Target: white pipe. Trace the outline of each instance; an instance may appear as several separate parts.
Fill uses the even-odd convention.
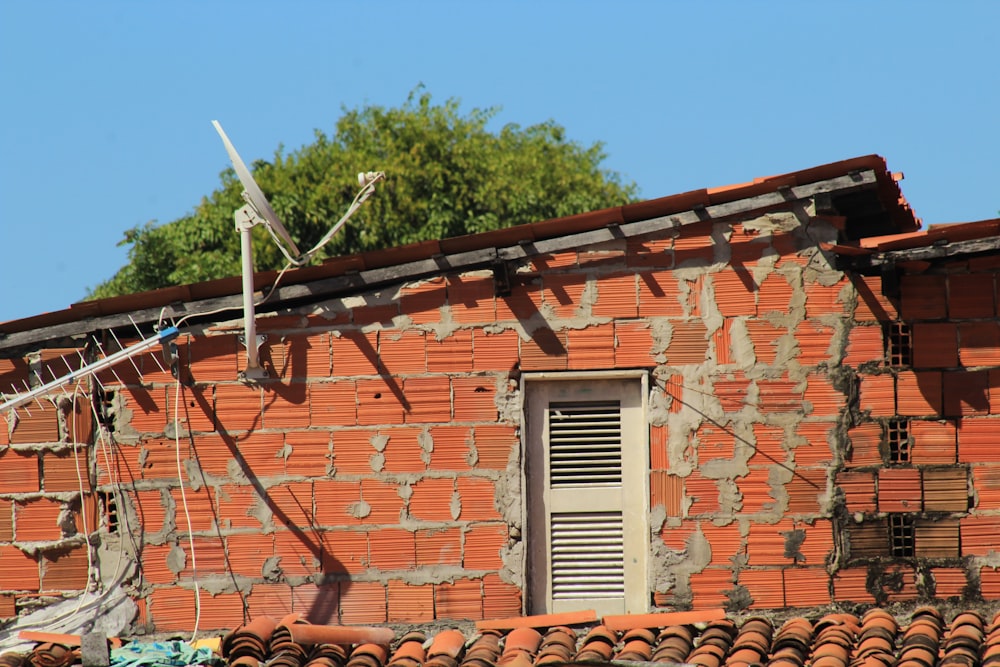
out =
[[[243,309],[245,328],[245,344],[247,352],[248,369],[259,369],[258,348],[255,322],[254,293],[254,277],[251,233],[252,225],[240,224],[242,269]]]

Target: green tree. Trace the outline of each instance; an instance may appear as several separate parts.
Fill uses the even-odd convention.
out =
[[[566,138],[564,128],[552,121],[526,127],[510,124],[495,132],[487,128],[500,109],[477,109],[461,114],[459,99],[433,104],[430,94],[418,87],[398,109],[372,106],[344,110],[332,138],[317,129],[315,142],[287,155],[280,147],[271,162],[257,161],[252,166],[253,175],[302,251],[312,247],[340,217],[356,193],[356,172],[377,169],[388,175],[373,197],[317,255],[317,259],[489,230],[623,204],[635,199],[636,184],[623,182],[618,174],[600,167],[606,156],[600,143],[587,147]],[[191,214],[161,226],[150,223],[126,231],[122,245],[129,245],[129,264],[91,291],[90,298],[99,298],[240,274],[239,236],[233,226],[233,212],[243,205],[240,182],[231,168],[221,173],[221,187],[203,199]],[[260,225],[254,228],[255,268],[280,269],[286,261]]]

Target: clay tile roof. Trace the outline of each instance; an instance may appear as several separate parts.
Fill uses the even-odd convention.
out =
[[[506,630],[484,629],[469,635],[453,628],[396,632],[389,628],[312,625],[295,615],[280,620],[260,617],[224,636],[221,647],[226,664],[259,667],[261,662],[298,667],[526,667],[568,663],[657,662],[715,667],[764,664],[785,667],[879,667],[957,665],[972,667],[1000,665],[1000,612],[994,608],[956,610],[925,606],[897,617],[882,609],[872,609],[861,615],[838,613],[815,616],[724,618],[702,612],[675,612],[636,615],[633,628],[619,632],[597,622],[574,629],[557,623],[559,614],[546,616],[554,625],[540,629],[529,624]],[[32,660],[55,667],[80,659],[78,654],[49,637],[29,655],[4,655],[0,664],[15,667]],[[626,625],[624,616],[615,616],[617,626]],[[660,624],[650,621],[657,614],[665,620]],[[690,622],[671,623],[671,618]]]

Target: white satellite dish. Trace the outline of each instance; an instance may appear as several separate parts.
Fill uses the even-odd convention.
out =
[[[257,212],[281,238],[287,244],[294,255],[298,257],[300,252],[283,224],[276,214],[262,191],[256,183],[247,167],[217,120],[213,120],[212,124],[222,140],[239,179],[244,189],[245,198]]]
[[[374,192],[374,185],[385,178],[384,172],[365,172],[358,175],[360,191],[344,215],[327,233],[316,246],[304,254],[300,252],[297,246],[242,160],[218,121],[213,120],[212,124],[221,138],[243,188],[243,197],[247,204],[234,212],[235,225],[241,236],[242,281],[244,320],[244,341],[247,351],[247,369],[241,373],[242,379],[251,380],[266,378],[268,373],[259,366],[259,345],[264,340],[255,333],[254,274],[251,231],[254,226],[261,224],[265,226],[290,263],[285,267],[305,265],[332,237]]]

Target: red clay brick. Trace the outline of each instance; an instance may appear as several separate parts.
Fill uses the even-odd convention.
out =
[[[452,276],[448,276],[447,281],[447,291],[452,319],[456,322],[463,324],[482,323],[493,323],[496,319],[496,300],[494,296],[494,287],[492,279]]]
[[[770,365],[774,364],[780,339],[789,331],[785,328],[776,326],[765,320],[747,320],[745,325],[751,341],[754,347],[757,363]]]
[[[358,424],[365,425],[398,424],[403,423],[404,401],[410,401],[403,393],[403,383],[394,378],[365,379],[357,381],[358,407]]]
[[[443,619],[482,620],[483,614],[481,580],[465,579],[459,579],[453,582],[434,585],[436,618]]]
[[[33,452],[22,452],[9,449],[0,450],[0,488],[5,493],[32,493],[40,490],[39,460],[37,455]]]
[[[673,238],[633,238],[627,240],[627,250],[625,258],[628,266],[633,267],[652,267],[673,268]]]
[[[274,554],[280,558],[280,568],[286,577],[301,577],[312,576],[322,571],[324,548],[323,538],[322,534],[310,529],[280,530],[274,533]]]
[[[510,459],[512,452],[517,450],[519,443],[517,431],[514,427],[496,424],[492,425],[476,425],[474,432],[474,441],[478,457],[476,467],[480,469],[505,470]]]
[[[444,306],[446,301],[446,294],[445,281],[443,277],[429,279],[420,284],[401,288],[399,300],[401,312],[406,315],[416,324],[425,324],[439,322],[441,318],[441,310]]]
[[[806,296],[806,317],[813,318],[831,314],[843,314],[844,306],[840,299],[840,294],[844,286],[844,278],[841,281],[833,285],[828,286],[817,283],[808,283],[804,285]]]
[[[361,481],[362,498],[370,507],[370,514],[362,518],[362,522],[369,525],[388,524],[399,524],[404,504],[402,499],[399,495],[399,485],[392,483],[388,483],[377,480],[366,479]]]
[[[459,426],[446,425],[442,426],[434,426],[427,430],[433,444],[433,451],[429,453],[431,458],[430,469],[437,471],[445,471],[468,470],[472,468],[471,455],[472,430],[471,426]]]
[[[383,330],[379,332],[378,339],[381,368],[391,376],[423,373],[427,371],[426,358],[426,336],[425,332],[413,329],[403,331],[391,330]]]
[[[670,469],[669,462],[667,444],[667,430],[666,426],[660,425],[650,425],[649,434],[650,460],[650,470],[666,470]]]
[[[36,556],[30,556],[14,546],[0,546],[0,590],[17,590],[40,591],[39,564]]]
[[[150,610],[157,632],[165,632],[190,630],[191,625],[192,611],[195,607],[195,592],[191,590],[175,587],[155,589],[149,597]],[[243,619],[243,604],[239,593],[225,593],[213,596],[203,589],[200,593],[200,630],[224,630],[233,626],[235,620]]]
[[[867,589],[868,569],[864,567],[856,567],[852,568],[845,568],[838,570],[833,579],[834,601],[851,601],[861,603],[875,604],[875,598]]]
[[[441,341],[431,338],[426,339],[427,355],[427,371],[433,373],[465,373],[473,371],[473,331],[469,329],[460,329],[453,332]]]
[[[427,468],[422,458],[423,451],[418,442],[421,431],[417,428],[396,428],[394,429],[379,429],[377,438],[387,437],[388,441],[382,453],[384,457],[384,471],[392,473],[417,473],[422,472]]]
[[[719,490],[716,480],[702,477],[697,471],[685,478],[685,495],[692,501],[688,509],[688,516],[694,516],[718,512],[721,508],[719,501]]]
[[[959,425],[958,434],[958,463],[993,463],[1000,462],[1000,448],[996,444],[996,435],[1000,426],[1000,420],[991,418],[985,419],[963,419]]]
[[[357,384],[351,380],[341,380],[330,383],[312,383],[309,389],[310,411],[310,426],[354,426],[357,422]]]
[[[17,421],[13,432],[9,433],[9,439],[12,444],[52,443],[59,441],[60,435],[57,409],[45,399],[41,399],[45,408],[40,408],[33,403],[28,406],[29,413],[24,410],[19,411]]]
[[[855,326],[850,329],[843,364],[852,367],[857,367],[870,362],[883,362],[885,357],[883,331],[881,326]]]
[[[722,607],[729,599],[725,592],[733,587],[733,572],[729,569],[721,569],[708,568],[692,575],[690,577],[690,584],[693,597],[692,608],[696,610]]]
[[[834,328],[815,321],[806,320],[799,323],[795,330],[794,336],[798,346],[799,353],[797,359],[802,366],[815,366],[821,363],[831,363],[831,348],[835,332]]]
[[[736,479],[738,488],[742,496],[742,513],[750,514],[773,509],[775,505],[775,500],[769,476],[769,469],[753,467],[747,474]]]
[[[860,406],[863,411],[870,411],[872,416],[893,416],[896,412],[896,397],[895,380],[893,376],[889,374],[865,375],[860,376],[861,383],[860,390]]]
[[[519,336],[515,330],[507,330],[497,333],[491,333],[476,329],[473,333],[473,368],[475,372],[492,371],[508,372],[516,368],[519,363]]]
[[[921,372],[900,372],[897,377],[897,414],[907,416],[936,416],[942,414],[942,373],[933,371]]]
[[[205,383],[236,380],[237,375],[246,365],[246,358],[236,334],[223,334],[204,337],[192,336],[187,347],[189,359],[188,367],[194,382]],[[147,376],[146,381],[151,381]]]
[[[275,370],[279,378],[321,378],[330,377],[332,370],[332,360],[330,334],[325,332],[318,332],[307,334],[293,334],[280,337],[280,346],[272,344],[271,351],[273,360],[276,366]],[[277,359],[273,358],[276,352],[281,356]]]
[[[608,317],[617,319],[626,318],[634,318],[638,316],[638,294],[635,274],[629,273],[622,275],[616,275],[602,276],[597,279],[597,298],[591,309],[592,315],[596,317]]]
[[[292,590],[285,584],[258,583],[253,585],[246,598],[249,614],[254,618],[261,616],[270,616],[274,618],[282,618],[292,612]]]
[[[506,526],[490,525],[473,525],[465,532],[463,565],[466,570],[500,570],[502,566],[500,551],[506,545],[508,537]]]
[[[956,416],[986,415],[990,413],[988,371],[945,371],[943,375],[943,416]]]
[[[610,324],[589,326],[583,329],[567,331],[568,362],[567,367],[572,370],[585,370],[597,368],[610,368],[614,366],[615,356],[615,346],[614,325]]]
[[[230,566],[235,573],[243,576],[256,578],[262,576],[263,567],[267,559],[274,555],[274,545],[272,536],[263,536],[259,534],[236,534],[225,537]]]
[[[216,385],[216,417],[219,428],[231,433],[248,431],[262,427],[263,397],[261,388],[239,384],[223,385]]]
[[[561,331],[555,332],[547,328],[535,329],[529,340],[521,341],[520,366],[522,370],[566,370],[568,366],[568,345],[566,333]]]
[[[738,524],[734,522],[727,525],[717,526],[708,521],[704,521],[700,523],[701,532],[712,548],[712,557],[709,565],[714,566],[718,565],[731,566],[735,559],[745,554],[744,540]]]
[[[570,318],[582,313],[581,309],[584,293],[587,287],[586,275],[581,273],[574,274],[547,274],[543,276],[542,303],[551,309],[556,318]]]
[[[479,478],[459,477],[456,481],[456,486],[461,502],[461,521],[482,521],[497,520],[501,518],[495,507],[495,498],[496,490],[494,484],[491,480]]]
[[[756,292],[758,287],[752,275],[744,270],[726,270],[721,272],[711,274],[712,285],[716,304],[721,314],[726,318],[744,316],[756,316]]]
[[[699,364],[704,362],[708,346],[707,332],[704,322],[699,319],[694,320],[675,320],[671,322],[672,332],[669,344],[666,351],[667,363],[673,366],[689,364]]]
[[[966,516],[960,519],[960,527],[962,556],[987,556],[989,552],[998,550],[996,538],[1000,531],[1000,517],[991,516],[983,517]]]
[[[758,292],[758,314],[762,316],[767,313],[786,313],[793,294],[793,289],[786,276],[776,272],[771,274],[761,282]]]
[[[285,464],[285,471],[287,475],[316,477],[324,476],[331,457],[331,433],[322,431],[291,431],[285,433],[285,442],[287,453]]]
[[[802,410],[804,397],[798,382],[786,380],[758,380],[757,385],[759,392],[758,407],[762,413],[787,412],[793,412]]]
[[[264,384],[263,427],[269,429],[305,428],[311,425],[310,414],[310,403],[308,395],[308,385],[300,381],[287,384],[275,383]]]
[[[369,544],[370,566],[383,570],[406,570],[411,569],[416,565],[415,536],[414,532],[408,530],[391,528],[380,528],[369,532]]]
[[[370,535],[368,532],[345,530],[332,530],[323,532],[321,537],[323,548],[321,556],[321,570],[324,575],[356,575],[364,573],[368,568],[370,561],[368,540]]]
[[[823,418],[834,419],[838,418],[841,412],[846,407],[847,396],[834,386],[832,378],[824,373],[818,372],[808,373],[803,400],[809,406],[804,406],[811,418]]]
[[[946,315],[947,296],[946,291],[946,277],[942,275],[903,275],[900,282],[901,296],[901,305],[900,310],[902,318],[906,320],[924,320],[943,319]]]
[[[410,515],[414,518],[427,521],[452,521],[450,506],[455,487],[454,480],[446,478],[424,478],[412,484],[412,492],[408,506]]]
[[[306,584],[291,588],[291,611],[302,616],[312,624],[336,624],[340,622],[339,606],[340,600],[340,586],[336,583],[322,585]],[[281,618],[288,613],[283,614],[279,613],[271,615],[275,618]]]
[[[753,598],[753,602],[750,606],[751,609],[762,609],[781,608],[785,606],[782,570],[778,569],[745,570],[740,571],[738,583],[747,588]]]
[[[827,468],[821,468],[811,469],[798,467],[793,478],[785,484],[785,490],[788,495],[787,513],[792,514],[800,514],[811,515],[820,513],[819,497],[827,495]]]
[[[514,283],[511,288],[511,295],[496,298],[496,321],[527,320],[540,310],[542,302],[542,289],[540,281],[536,281],[532,283],[522,284]]]
[[[843,492],[847,511],[853,513],[857,512],[870,513],[877,511],[876,480],[876,471],[855,471],[849,470],[840,472],[836,475],[836,485]]]
[[[373,472],[373,457],[378,452],[371,443],[377,436],[377,430],[338,430],[333,433],[333,463],[337,473],[351,475],[360,474],[365,475]]]
[[[15,503],[14,512],[14,527],[15,540],[19,542],[52,541],[63,538],[63,534],[59,521],[62,510],[62,504],[58,501],[46,498],[38,499]]]
[[[953,323],[918,323],[912,325],[913,366],[917,368],[953,368],[958,366],[958,327]]]
[[[398,580],[389,580],[388,585],[388,623],[415,623],[428,622],[434,620],[434,590],[432,584],[414,585]]]
[[[341,623],[348,624],[383,623],[387,622],[387,602],[385,585],[377,582],[342,581],[341,586],[340,597]]]
[[[475,377],[453,378],[451,382],[454,399],[454,421],[458,422],[473,421],[497,421],[498,412],[495,402],[496,391],[494,378],[488,377]]]
[[[996,322],[976,322],[958,325],[960,343],[959,354],[962,365],[967,367],[984,366],[994,366],[1000,364],[1000,325]]]
[[[360,482],[339,480],[323,480],[314,482],[313,489],[315,501],[317,523],[323,526],[337,526],[357,524],[358,520],[353,517],[352,507],[361,501],[361,491]]]
[[[377,305],[367,305],[352,308],[352,321],[356,326],[363,327],[371,324],[380,323],[387,326],[391,325],[399,313],[398,303],[394,303]],[[334,362],[336,365],[336,356]]]
[[[968,584],[966,571],[961,568],[953,568],[939,567],[930,570],[934,583],[934,597],[941,599],[953,597],[959,597],[963,595]]]
[[[616,321],[614,325],[615,337],[615,351],[614,364],[616,368],[652,367],[656,364],[653,352],[653,345],[652,330],[647,322],[626,322]]]
[[[789,607],[813,607],[832,603],[832,598],[830,594],[830,576],[823,567],[795,567],[782,570],[785,599],[785,605]]]
[[[870,322],[875,321],[882,322],[896,320],[898,313],[896,305],[898,302],[882,294],[881,283],[881,278],[877,276],[864,277],[855,275],[850,277],[857,294],[857,303],[854,315],[856,321]]]
[[[952,464],[957,461],[957,436],[955,424],[951,422],[935,421],[913,420],[909,423],[909,432],[911,448],[910,457],[912,463],[919,465]]]
[[[995,313],[994,302],[995,288],[993,275],[961,275],[957,274],[947,276],[948,290],[948,310],[951,318],[960,319],[993,317]]]
[[[455,527],[420,530],[415,532],[417,564],[423,566],[452,565],[460,565],[462,560],[461,537],[460,529]]]
[[[423,423],[448,422],[451,418],[451,389],[448,377],[421,377],[403,379],[403,399],[407,404],[405,412],[405,423]]]
[[[784,428],[755,423],[753,429],[755,445],[753,454],[748,462],[752,465],[769,465],[775,462],[784,462],[788,457],[788,452],[784,445],[785,437]]]
[[[45,452],[42,457],[43,474],[42,478],[45,492],[76,492],[82,487],[87,492],[91,490],[90,477],[88,468],[86,448],[77,452],[76,456],[70,451],[58,452]]]
[[[639,318],[660,317],[684,317],[692,307],[692,294],[686,290],[682,290],[673,271],[666,270],[640,273],[638,282],[639,292]]]
[[[347,331],[338,336],[334,336],[331,341],[332,349],[332,361],[333,375],[341,378],[362,375],[373,375],[378,373],[378,336],[376,332],[364,333],[356,331]]]
[[[537,272],[541,273],[543,272],[576,267],[578,262],[578,253],[575,251],[566,251],[568,252],[542,254],[535,257],[531,260],[532,268]]]
[[[878,471],[878,498],[879,512],[917,512],[922,511],[921,470],[913,468],[885,468]]]
[[[0,500],[0,543],[13,541],[13,501],[9,500]]]
[[[483,614],[485,619],[508,618],[522,615],[522,607],[521,590],[515,585],[502,581],[498,575],[488,574],[483,577],[482,583],[483,591]]]
[[[665,471],[655,471],[650,471],[650,507],[663,507],[668,517],[678,517],[682,516],[683,500],[683,479],[677,476],[669,474]]]

